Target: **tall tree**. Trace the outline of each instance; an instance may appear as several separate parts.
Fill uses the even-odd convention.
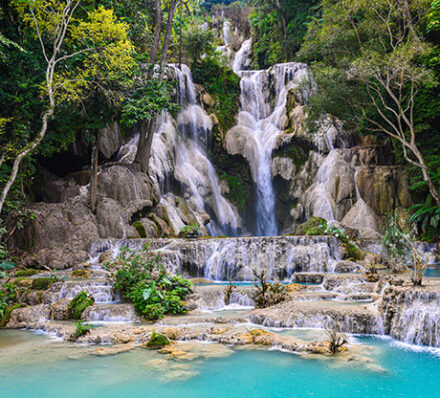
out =
[[[323,17],[311,24],[305,44],[299,54],[306,60],[321,62],[315,65],[316,76],[323,89],[321,95],[326,95],[333,89],[332,97],[338,96],[352,111],[351,121],[363,121],[363,129],[388,135],[400,144],[406,161],[419,168],[434,200],[440,207],[440,196],[432,180],[428,166],[417,142],[417,127],[415,123],[414,112],[415,101],[420,88],[433,83],[433,73],[419,62],[433,50],[420,32],[422,23],[430,7],[430,0],[399,0],[395,1],[381,0],[323,0]]]

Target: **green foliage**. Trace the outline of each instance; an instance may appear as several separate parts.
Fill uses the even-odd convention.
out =
[[[130,127],[144,120],[152,119],[161,112],[165,110],[176,113],[179,109],[179,105],[172,101],[173,90],[175,87],[175,83],[164,79],[160,70],[150,65],[147,69],[143,68],[136,68],[134,75],[134,83],[126,93],[126,99],[122,106],[121,121],[123,124]]]
[[[2,321],[8,311],[8,308],[17,301],[17,296],[18,292],[17,287],[15,284],[8,282],[0,285],[0,321]]]
[[[36,278],[32,280],[32,289],[39,290],[47,290],[54,283],[59,281],[59,279],[55,276],[52,276],[48,277]]]
[[[270,0],[256,0],[257,6],[250,17],[253,41],[253,65],[254,69],[260,69],[267,68],[276,63],[284,62],[293,60],[302,43],[307,30],[307,24],[313,16],[317,15],[319,11],[319,2],[316,0],[308,0],[294,1],[284,0],[274,2]]]
[[[229,188],[229,192],[225,195],[240,211],[244,211],[247,201],[247,196],[249,192],[249,188],[239,177],[232,176],[227,173],[223,173],[220,178],[226,180]]]
[[[69,315],[71,319],[80,319],[82,314],[86,308],[93,305],[95,301],[93,297],[85,291],[80,291],[70,303],[68,307]]]
[[[420,236],[422,240],[427,241],[436,241],[440,239],[440,208],[429,203],[423,204],[417,204],[409,208],[410,211],[414,211],[409,220],[412,223],[416,226]]]
[[[192,290],[192,285],[190,281],[179,276],[172,276],[166,272],[160,255],[153,253],[146,244],[141,252],[136,252],[127,248],[122,248],[120,253],[114,262],[109,263],[109,267],[116,270],[114,276],[114,289],[121,291],[123,298],[133,302],[136,312],[149,320],[157,320],[167,313],[178,314],[186,313],[187,309],[183,301]]]
[[[240,79],[230,68],[223,66],[217,58],[213,57],[206,57],[193,67],[192,73],[195,82],[204,86],[207,92],[214,97],[216,101],[213,110],[218,118],[221,131],[225,133],[229,129],[235,125],[235,117],[238,112],[238,107],[240,91]]]
[[[184,32],[183,39],[183,47],[191,59],[191,65],[193,66],[197,65],[200,61],[202,55],[209,56],[213,55],[214,49],[213,43],[215,38],[214,31],[209,29],[205,29],[200,25],[196,24],[191,26]]]
[[[255,303],[256,308],[265,308],[279,303],[285,299],[286,293],[286,287],[281,283],[276,282],[274,283],[267,283],[267,275],[265,269],[259,272],[253,269],[253,273],[257,281],[254,283],[255,289],[253,293],[253,299]]]
[[[154,329],[153,331],[150,340],[146,343],[146,347],[153,349],[159,349],[164,347],[170,344],[170,342],[168,338],[164,335],[157,333]]]
[[[318,217],[312,217],[304,223],[298,226],[292,235],[309,235],[313,236],[316,235],[326,235],[327,226],[327,222],[325,219]]]
[[[199,227],[196,223],[192,225],[185,225],[179,232],[179,238],[197,238],[201,236],[201,232]]]
[[[75,330],[69,338],[70,341],[76,341],[77,339],[90,333],[92,328],[93,328],[93,325],[78,320],[75,324]]]

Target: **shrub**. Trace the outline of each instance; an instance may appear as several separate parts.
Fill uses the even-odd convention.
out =
[[[162,318],[166,313],[179,314],[186,313],[187,309],[182,300],[192,291],[192,284],[189,280],[185,279],[180,276],[173,276],[167,273],[163,264],[161,256],[152,252],[146,244],[141,252],[137,253],[132,250],[125,248],[122,249],[120,254],[114,262],[109,264],[111,267],[116,269],[114,276],[114,289],[119,290],[123,298],[132,302],[137,313],[144,316],[147,320],[156,320]]]
[[[93,327],[94,326],[88,323],[85,323],[79,320],[75,324],[75,330],[71,335],[69,338],[70,341],[75,341],[79,338],[90,333],[90,332]]]
[[[0,286],[0,320],[2,320],[7,313],[10,305],[15,303],[17,300],[17,287],[15,284],[11,283],[4,283],[4,284]]]
[[[297,227],[293,234],[296,235],[308,235],[312,236],[317,235],[326,235],[327,226],[327,222],[325,219],[318,217],[312,217],[308,220],[302,224]]]
[[[255,284],[256,290],[253,295],[254,302],[257,308],[265,308],[279,303],[285,299],[286,293],[286,288],[283,284],[279,283],[268,283],[266,279],[266,273],[264,270],[260,272],[253,270],[254,275],[258,281]]]
[[[80,319],[82,314],[87,307],[94,304],[94,298],[85,291],[80,291],[70,303],[68,307],[69,314],[70,318],[75,319]]]
[[[201,232],[199,227],[196,223],[192,225],[186,225],[182,228],[181,229],[178,236],[180,238],[197,238],[201,236]]]

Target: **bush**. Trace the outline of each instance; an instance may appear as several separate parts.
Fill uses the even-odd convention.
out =
[[[80,319],[82,314],[87,307],[94,304],[94,298],[85,291],[80,291],[82,292],[78,293],[68,306],[69,315],[71,319]]]
[[[121,253],[113,263],[109,264],[112,268],[117,268],[114,277],[114,289],[119,290],[123,298],[132,302],[137,313],[144,316],[147,320],[156,320],[162,318],[166,313],[179,314],[186,313],[187,309],[183,302],[187,295],[192,292],[192,285],[190,281],[179,276],[172,276],[166,272],[160,255],[152,253],[147,244],[141,252],[137,253],[132,250],[125,248],[121,249]]]
[[[17,300],[17,286],[12,283],[4,283],[0,288],[0,320],[2,320],[7,313],[10,305],[15,303]]]
[[[283,284],[279,283],[268,283],[266,280],[266,273],[264,270],[259,273],[255,270],[253,270],[254,275],[258,281],[255,284],[256,291],[254,292],[253,297],[255,304],[256,308],[265,308],[279,303],[285,299],[286,293],[286,288]]]
[[[327,222],[325,219],[318,217],[312,217],[304,223],[298,226],[292,235],[308,235],[312,236],[319,235],[327,235]]]
[[[91,330],[93,327],[93,325],[79,321],[78,320],[75,324],[75,330],[71,335],[69,338],[70,341],[76,341],[78,338],[83,336],[89,334]]]
[[[196,223],[192,225],[187,225],[182,228],[181,229],[178,236],[180,238],[197,238],[201,236],[201,232],[199,227]]]

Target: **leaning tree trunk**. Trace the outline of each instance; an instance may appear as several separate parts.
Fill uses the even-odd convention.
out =
[[[140,126],[139,139],[138,146],[134,163],[139,166],[140,171],[148,173],[149,169],[149,163],[152,143],[154,134],[155,124],[155,118],[140,122]]]
[[[99,157],[99,135],[100,135],[99,131],[95,131],[94,138],[92,146],[91,165],[90,186],[90,207],[93,213],[96,211],[97,204],[98,184],[98,179]]]

